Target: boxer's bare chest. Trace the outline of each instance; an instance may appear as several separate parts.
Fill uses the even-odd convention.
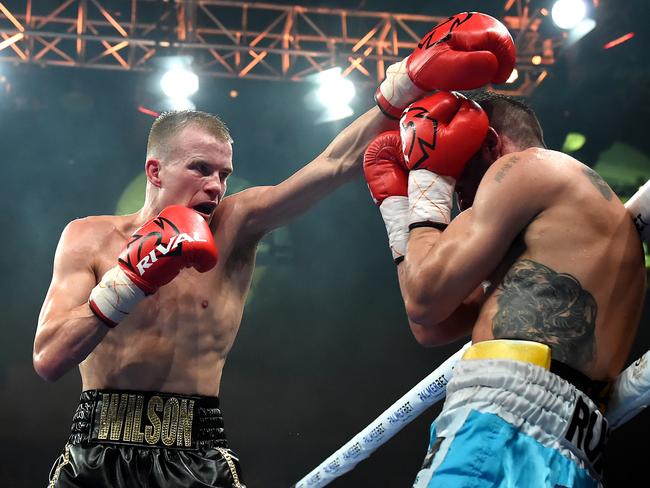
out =
[[[254,251],[238,258],[234,273],[229,243],[221,242],[219,263],[214,269],[205,273],[200,273],[193,269],[183,269],[174,280],[143,300],[127,318],[108,334],[81,366],[82,379],[86,388],[103,387],[183,391],[186,385],[196,384],[204,376],[219,377],[226,357],[232,346],[239,328],[245,300],[254,266]],[[121,232],[117,231],[106,239],[99,254],[95,257],[93,265],[97,281],[109,269],[117,264],[117,258],[127,241]]]

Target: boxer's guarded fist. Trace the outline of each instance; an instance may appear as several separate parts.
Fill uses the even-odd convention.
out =
[[[433,28],[418,44],[414,52],[401,61],[390,66],[387,70],[386,77],[379,87],[375,95],[375,99],[379,107],[387,116],[398,119],[406,106],[426,94],[436,90],[466,90],[479,88],[489,83],[504,83],[514,68],[516,60],[516,52],[513,40],[506,27],[495,18],[478,12],[465,12],[450,17]]]
[[[488,15],[476,12],[467,12],[455,15],[437,25],[420,41],[416,49],[408,58],[407,67],[411,80],[421,89],[429,91],[433,89],[448,91],[477,89],[489,83],[505,83],[515,66],[516,52],[513,40],[506,27],[498,20]]]
[[[364,175],[375,204],[380,206],[386,198],[393,196],[407,196],[408,174],[406,170],[402,149],[402,145],[399,130],[383,132],[374,139],[365,151],[363,165]]]
[[[450,176],[456,181],[461,174],[465,165],[480,148],[488,131],[489,122],[486,114],[478,104],[457,93],[439,92],[431,96],[413,103],[405,110],[400,122],[400,130],[406,167],[410,170],[425,169],[442,176]]]
[[[140,287],[147,294],[154,293],[159,287],[168,283],[184,268],[194,267],[200,272],[208,271],[216,265],[218,257],[217,249],[210,229],[204,218],[192,209],[177,204],[166,208],[157,216],[136,230],[118,259],[118,263],[130,279]]]

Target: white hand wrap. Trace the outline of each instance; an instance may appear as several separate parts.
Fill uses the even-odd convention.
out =
[[[399,261],[405,256],[408,239],[408,224],[407,219],[409,203],[407,196],[392,196],[386,198],[381,204],[379,208],[387,230],[390,249],[394,260]]]
[[[612,386],[612,392],[607,407],[606,415],[610,428],[614,429],[619,427],[639,413],[650,404],[650,351],[649,351],[627,368],[617,377]]]
[[[376,96],[376,100],[381,110],[388,115],[394,118],[399,119],[403,110],[411,103],[420,98],[427,92],[417,87],[411,80],[408,75],[406,66],[408,57],[402,60],[389,66],[386,72],[386,76],[378,88]]]
[[[643,241],[650,242],[650,181],[648,181],[626,202],[625,206],[632,215],[636,226]]]
[[[129,314],[134,307],[145,297],[145,293],[133,283],[119,266],[115,266],[107,271],[103,276],[101,280],[92,290],[89,299],[89,305],[93,312],[109,326],[114,327]]]
[[[426,222],[447,225],[451,219],[451,211],[453,204],[453,193],[456,181],[452,176],[442,176],[425,169],[410,170],[408,184],[409,206],[408,226],[419,223]]]

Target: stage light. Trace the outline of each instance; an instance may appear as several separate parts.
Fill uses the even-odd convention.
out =
[[[554,23],[561,29],[572,29],[578,25],[587,16],[587,7],[584,0],[557,0],[551,10],[551,15]]]
[[[511,73],[509,77],[506,81],[506,84],[510,84],[513,83],[518,79],[519,75],[518,71],[515,67]]]
[[[146,107],[142,105],[138,105],[137,110],[141,113],[151,116],[151,117],[156,118],[160,115],[160,113]]]
[[[626,34],[607,43],[602,47],[605,49],[610,49],[625,42],[626,42],[631,39],[635,36],[635,32],[630,32]]]
[[[349,80],[341,76],[341,70],[339,67],[327,70],[320,73],[319,78],[320,87],[317,91],[317,96],[321,104],[328,106],[333,104],[346,105],[354,98],[355,92],[354,84]]]
[[[337,120],[351,116],[353,111],[349,104],[353,99],[356,92],[354,84],[348,79],[341,76],[341,69],[337,67],[319,73],[317,80],[319,86],[315,94],[318,101],[324,108],[325,112],[319,120],[321,122]]]
[[[186,99],[197,92],[199,88],[199,79],[197,75],[188,68],[177,66],[169,69],[162,77],[160,81],[161,88],[164,94],[171,99]]]
[[[570,31],[566,43],[567,46],[571,46],[590,32],[596,27],[596,21],[591,18],[585,18],[575,27]]]
[[[144,202],[145,198],[145,191],[147,179],[146,174],[143,172],[137,175],[125,188],[120,196],[116,205],[115,212],[116,215],[124,215],[136,212],[140,209]]]
[[[542,57],[539,55],[534,55],[531,59],[531,63],[534,65],[540,65],[542,61]]]
[[[586,142],[586,138],[583,134],[575,132],[571,132],[566,135],[565,140],[563,144],[562,151],[566,153],[571,153],[577,151],[583,147]]]
[[[305,79],[315,85],[305,96],[305,103],[308,109],[317,113],[314,118],[316,124],[344,119],[354,114],[353,110],[349,105],[355,96],[356,92],[355,86],[347,77],[343,75],[340,67],[336,67],[311,75]]]

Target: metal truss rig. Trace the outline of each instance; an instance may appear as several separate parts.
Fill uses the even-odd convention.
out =
[[[0,61],[58,66],[124,70],[152,71],[160,68],[156,60],[163,56],[187,55],[192,57],[194,69],[202,76],[212,76],[301,81],[318,72],[336,66],[342,67],[342,73],[354,80],[375,84],[383,78],[386,66],[410,53],[424,34],[446,17],[423,15],[219,0],[24,0],[0,1]],[[507,0],[501,20],[509,28],[518,47],[518,79],[515,83],[491,87],[496,91],[516,95],[529,95],[546,76],[554,61],[554,53],[564,39],[543,38],[539,28],[546,14],[545,10],[530,11],[526,0]]]

